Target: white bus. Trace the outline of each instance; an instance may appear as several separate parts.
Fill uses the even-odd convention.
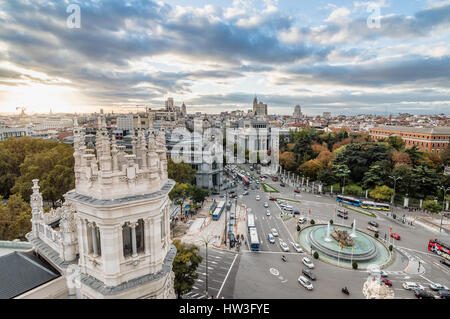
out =
[[[249,232],[250,244],[250,249],[254,251],[259,251],[260,242],[259,241],[257,230],[254,226],[252,229],[251,227]]]

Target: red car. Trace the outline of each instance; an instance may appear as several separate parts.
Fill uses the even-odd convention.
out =
[[[400,240],[400,236],[399,235],[395,233],[391,233],[390,237],[391,235],[391,237],[396,239],[399,240]]]
[[[299,189],[295,189],[294,192],[296,193],[300,193],[300,190]]]
[[[272,179],[275,183],[278,179],[277,177],[273,177]]]
[[[381,279],[381,283],[382,282],[386,285],[390,287],[392,286],[392,283],[389,279],[385,278],[382,277]]]
[[[269,200],[274,201],[276,201],[278,199],[274,197],[270,197]]]

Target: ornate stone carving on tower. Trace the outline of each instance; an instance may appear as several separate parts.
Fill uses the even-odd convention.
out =
[[[167,177],[167,164],[164,132],[159,132],[156,137],[151,132],[147,140],[143,130],[138,130],[132,154],[125,153],[125,147],[117,145],[114,137],[110,141],[104,117],[100,117],[97,134],[96,151],[86,148],[83,135],[76,120],[74,129],[75,189],[65,194],[65,202],[62,207],[47,214],[43,213],[42,196],[39,192],[38,180],[33,180],[33,192],[31,199],[33,231],[27,234],[27,239],[32,242],[40,253],[64,274],[69,264],[77,263],[80,271],[79,284],[79,295],[85,298],[174,298],[172,264],[176,251],[170,240],[170,202],[168,194],[176,183]],[[52,250],[58,253],[60,258],[56,258]],[[59,220],[59,228],[54,226]]]

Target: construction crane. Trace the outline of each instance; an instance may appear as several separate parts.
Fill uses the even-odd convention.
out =
[[[25,113],[26,107],[16,107],[16,110],[20,110],[19,109],[21,110],[21,114],[20,115],[21,117],[25,116]]]

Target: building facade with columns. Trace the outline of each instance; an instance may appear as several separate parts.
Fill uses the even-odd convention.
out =
[[[97,131],[95,151],[86,147],[83,132],[74,127],[75,188],[64,195],[65,201],[61,208],[44,213],[42,199],[37,180],[33,180],[33,193],[31,197],[32,217],[32,231],[25,236],[34,246],[37,252],[67,279],[67,294],[89,299],[120,298],[174,298],[172,263],[177,250],[170,242],[170,202],[168,194],[176,182],[168,179],[165,139],[164,131],[150,136],[147,143],[143,130],[139,130],[137,137],[133,137],[133,154],[126,154],[123,146],[118,146],[113,136],[111,141],[107,132],[105,120],[102,116],[99,123],[101,128]]]

